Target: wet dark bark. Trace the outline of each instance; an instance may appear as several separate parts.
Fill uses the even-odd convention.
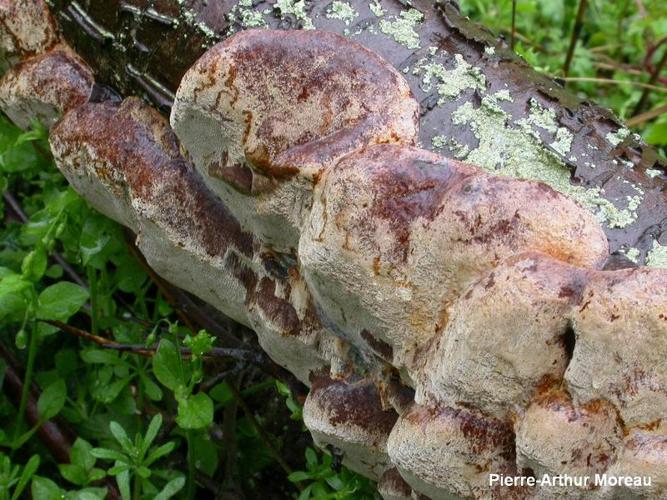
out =
[[[607,267],[626,267],[633,264],[621,253],[633,247],[639,250],[638,263],[642,264],[655,241],[667,245],[667,166],[657,158],[656,152],[631,134],[616,143],[612,136],[622,125],[609,111],[577,98],[558,83],[534,71],[510,51],[506,42],[461,16],[455,2],[416,0],[411,3],[424,17],[415,27],[420,48],[409,48],[384,34],[380,24],[383,20],[392,22],[410,7],[400,0],[379,0],[385,16],[377,17],[371,7],[377,0],[349,0],[358,15],[348,23],[327,17],[332,2],[311,0],[307,6],[308,15],[316,28],[342,33],[379,53],[404,73],[422,107],[421,132],[422,146],[451,156],[464,147],[473,152],[483,140],[471,125],[452,118],[467,101],[478,110],[487,98],[499,91],[507,91],[512,100],[498,100],[503,113],[502,130],[525,130],[516,122],[529,117],[536,105],[553,109],[556,126],[572,133],[570,148],[557,148],[557,130],[533,126],[533,146],[517,141],[516,150],[503,151],[497,161],[499,167],[510,156],[518,159],[530,148],[534,158],[542,149],[548,162],[559,163],[570,172],[572,183],[588,188],[602,188],[600,196],[631,216],[620,224],[607,220],[604,224],[614,255]],[[66,38],[94,68],[100,81],[114,88],[122,95],[141,94],[167,112],[175,90],[183,74],[207,48],[243,27],[230,16],[240,17],[241,8],[236,1],[172,0],[51,0],[51,4]],[[436,78],[430,86],[425,84],[426,64],[435,63],[450,70],[457,66],[456,54],[482,73],[485,80],[480,87],[470,86],[444,100],[438,91]],[[303,27],[304,21],[279,9],[273,1],[253,0],[252,10],[260,13],[270,28],[289,29]],[[461,158],[475,162],[475,156],[460,154]],[[486,168],[494,169],[494,160],[487,160]],[[449,147],[442,147],[442,137],[448,141]],[[628,203],[635,196],[638,207]]]

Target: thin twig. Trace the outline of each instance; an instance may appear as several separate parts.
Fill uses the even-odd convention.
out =
[[[656,90],[652,88],[655,83],[663,68],[667,62],[667,49],[665,49],[662,56],[660,60],[653,70],[648,82],[648,86],[644,87],[644,89],[638,102],[634,109],[633,115],[637,115],[641,112],[645,105],[651,90]],[[666,91],[667,89],[662,89]]]
[[[667,105],[663,105],[635,116],[626,121],[626,126],[631,127],[643,123],[659,116],[667,112]]]
[[[56,327],[66,333],[91,341],[104,348],[124,352],[129,352],[146,357],[152,357],[157,350],[158,345],[147,346],[140,344],[125,344],[116,342],[104,337],[96,335],[79,328],[64,323],[59,321],[45,320],[44,322]],[[215,347],[203,357],[206,358],[230,358],[255,364],[265,364],[268,360],[262,353],[253,351],[235,348],[225,348]],[[189,357],[192,353],[191,349],[183,347],[179,349],[183,356]]]
[[[604,84],[621,85],[628,85],[643,88],[648,88],[655,91],[663,93],[667,93],[667,88],[661,87],[640,82],[636,82],[627,80],[617,80],[609,78],[578,77],[568,77],[562,79],[569,82],[588,82]]]
[[[579,0],[579,4],[577,13],[565,61],[563,68],[563,73],[564,77],[567,77],[570,67],[577,41],[581,32],[583,25],[583,18],[586,8],[587,0]]]
[[[514,49],[514,40],[516,37],[516,0],[512,0],[512,33],[510,37],[510,47],[513,51]]]

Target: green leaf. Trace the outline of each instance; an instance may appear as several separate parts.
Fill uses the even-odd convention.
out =
[[[64,491],[55,483],[49,479],[39,476],[34,476],[32,481],[31,488],[32,497],[35,499],[44,500],[60,500],[64,494]]]
[[[129,471],[131,468],[131,466],[125,463],[121,463],[117,462],[117,464],[112,467],[107,471],[110,476],[116,476],[122,473]]]
[[[62,409],[66,400],[67,392],[66,385],[63,379],[58,379],[47,387],[42,393],[39,398],[37,404],[38,411],[41,419],[47,420],[56,416]]]
[[[7,295],[12,295],[20,293],[24,290],[26,290],[32,286],[30,282],[25,280],[21,275],[12,273],[11,274],[7,274],[0,279],[0,297]]]
[[[78,491],[71,491],[66,494],[64,498],[66,500],[105,500],[107,493],[107,488],[91,488],[85,488]]]
[[[307,500],[310,498],[311,492],[313,488],[313,484],[311,484],[304,489],[299,496],[297,500]]]
[[[168,482],[165,486],[155,498],[154,500],[167,500],[172,497],[177,493],[184,487],[185,483],[185,479],[182,475]]]
[[[63,268],[60,265],[56,264],[51,264],[53,265],[49,266],[45,272],[45,276],[46,276],[53,279],[59,279],[63,276],[64,272]]]
[[[148,479],[151,475],[151,472],[149,468],[145,466],[140,466],[135,471],[137,475],[144,479]]]
[[[180,353],[174,343],[167,339],[161,339],[156,352],[153,358],[153,371],[157,379],[166,387],[174,391],[181,385],[188,383],[180,377],[181,369]]]
[[[310,479],[310,475],[307,472],[303,471],[295,471],[288,476],[288,480],[295,483]]]
[[[130,478],[129,471],[124,471],[116,476],[116,480],[123,500],[130,500],[131,497],[130,492]]]
[[[88,291],[76,284],[64,281],[55,284],[48,287],[40,293],[38,300],[37,319],[65,321],[74,314],[85,304],[88,299],[89,295]]]
[[[99,480],[105,477],[106,476],[106,472],[102,469],[98,468],[91,468],[89,472],[89,482],[94,482]]]
[[[213,387],[209,392],[209,394],[216,402],[220,403],[224,406],[235,398],[229,386],[225,381]]]
[[[209,432],[193,432],[188,444],[195,451],[194,455],[196,468],[206,473],[209,477],[213,477],[219,465],[219,450],[217,445],[210,437]]]
[[[123,427],[119,423],[112,421],[109,427],[112,434],[116,440],[121,446],[122,448],[128,455],[133,453],[134,449],[134,445],[127,435],[127,434]]]
[[[85,363],[94,364],[121,365],[125,363],[119,358],[118,353],[109,350],[97,349],[87,349],[81,352],[81,358]]]
[[[161,427],[162,423],[162,415],[158,412],[151,420],[143,440],[142,453],[145,453],[150,447],[158,433]]]
[[[70,457],[71,463],[81,466],[86,471],[92,469],[96,461],[94,456],[90,453],[93,448],[92,445],[82,438],[78,437],[71,449]]]
[[[20,498],[21,494],[28,484],[30,480],[38,469],[40,462],[40,457],[37,455],[33,455],[26,464],[23,469],[19,480],[16,486],[12,495],[11,500],[16,500]]]
[[[644,134],[644,140],[648,143],[652,145],[662,145],[667,144],[667,122],[663,122],[661,123],[656,123],[649,126],[646,130]]]
[[[178,414],[176,418],[177,424],[183,429],[199,429],[209,427],[213,421],[214,411],[214,407],[213,402],[207,394],[201,392],[178,400]]]
[[[147,457],[144,462],[146,466],[149,466],[163,456],[164,456],[172,452],[175,447],[175,442],[168,442],[151,451]]]
[[[115,460],[123,462],[127,462],[127,457],[120,452],[115,450],[113,450],[106,448],[94,448],[90,451],[92,455],[97,458],[107,460]]]
[[[305,452],[306,463],[308,467],[309,471],[310,470],[314,468],[318,465],[317,454],[312,448],[308,447]]]
[[[84,486],[88,481],[88,476],[84,468],[78,465],[72,464],[59,464],[58,468],[62,477],[66,480],[78,486]]]
[[[142,376],[141,380],[143,384],[145,392],[149,399],[153,401],[160,401],[163,395],[162,391],[158,385],[152,380],[147,376]]]
[[[35,283],[43,276],[46,271],[47,265],[47,256],[44,247],[39,246],[26,255],[22,263],[22,274],[24,278]]]

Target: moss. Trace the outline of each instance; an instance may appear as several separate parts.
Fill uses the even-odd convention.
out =
[[[398,43],[410,49],[418,49],[420,46],[419,36],[415,30],[415,26],[423,20],[423,14],[415,9],[410,9],[400,13],[399,17],[394,17],[394,21],[380,20],[380,30],[385,34],[392,37]]]
[[[335,19],[343,21],[348,26],[358,15],[357,11],[348,3],[336,0],[328,7],[326,17],[331,19]]]
[[[306,0],[277,0],[273,7],[276,8],[280,11],[281,18],[285,18],[288,14],[294,16],[297,20],[301,21],[304,29],[315,29],[313,22],[306,10]]]
[[[654,241],[652,248],[647,255],[646,264],[649,267],[659,268],[663,268],[667,269],[667,246],[661,245],[658,241]]]

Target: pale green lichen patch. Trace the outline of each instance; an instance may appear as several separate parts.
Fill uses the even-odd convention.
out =
[[[327,11],[326,17],[331,19],[335,19],[343,21],[348,26],[358,15],[357,11],[352,7],[349,3],[335,0],[329,7]]]
[[[545,130],[552,133],[557,133],[558,128],[555,111],[552,109],[541,106],[533,97],[529,101],[529,112],[527,121],[531,124],[544,129]]]
[[[494,55],[495,53],[495,47],[491,46],[486,46],[484,50],[485,54],[490,55]]]
[[[661,175],[663,173],[661,170],[655,169],[648,169],[647,168],[646,173],[650,178],[654,178]]]
[[[571,131],[564,127],[559,127],[554,110],[541,105],[532,97],[529,101],[529,111],[527,117],[517,121],[517,124],[522,127],[525,131],[537,139],[540,139],[538,132],[533,127],[538,127],[554,135],[556,139],[550,144],[554,151],[563,157],[567,157],[571,149],[572,142],[574,137]]]
[[[443,149],[447,144],[447,138],[443,135],[437,135],[432,138],[431,142],[434,149]]]
[[[667,246],[662,245],[654,240],[652,248],[647,255],[646,264],[649,267],[659,268],[663,268],[667,269]]]
[[[607,141],[611,143],[613,147],[617,146],[630,134],[630,130],[626,128],[621,128],[614,132],[609,132],[606,136]]]
[[[398,43],[410,49],[416,49],[420,47],[419,34],[415,31],[415,27],[423,20],[423,14],[415,9],[410,9],[406,11],[402,11],[398,17],[394,17],[393,21],[386,20],[384,19],[380,21],[380,30],[385,34],[393,38]]]
[[[555,141],[550,146],[559,154],[564,157],[570,152],[571,147],[573,139],[573,135],[571,131],[564,127],[559,127],[556,132],[556,137]]]
[[[383,17],[384,15],[384,9],[383,9],[379,0],[372,0],[369,5],[369,8],[372,13],[377,17]]]
[[[228,15],[228,19],[230,23],[239,23],[244,28],[256,28],[265,27],[267,24],[261,11],[258,11],[253,8],[252,0],[240,0],[238,4],[231,9]]]
[[[602,196],[603,192],[601,188],[588,188],[572,184],[570,178],[570,172],[557,155],[545,147],[536,134],[527,134],[524,125],[514,128],[508,125],[511,116],[498,107],[492,96],[485,96],[480,107],[476,108],[468,101],[452,113],[452,120],[455,125],[469,125],[479,142],[478,146],[466,155],[465,160],[496,174],[544,182],[556,190],[572,198],[595,213],[600,221],[611,227],[623,228],[633,223],[637,218],[636,209],[641,200],[641,194],[627,199],[625,208],[617,208],[613,203]],[[543,124],[550,125],[546,119]]]
[[[512,98],[510,93],[508,89],[504,89],[497,91],[494,95],[494,96],[497,100],[502,101],[513,102],[513,98]]]
[[[470,150],[468,145],[458,142],[455,138],[451,138],[448,142],[448,147],[454,156],[456,158],[460,160],[464,159],[468,155]]]
[[[638,249],[634,247],[631,247],[626,250],[622,250],[621,252],[631,261],[636,264],[638,263],[638,258],[639,260],[640,253],[639,249]]]
[[[301,21],[304,29],[315,29],[313,22],[306,10],[306,0],[277,0],[273,7],[276,8],[280,11],[281,18],[283,19],[289,15],[294,16],[297,20]]]
[[[418,61],[412,73],[416,75],[422,75],[421,85],[423,90],[427,92],[431,90],[434,86],[440,97],[437,105],[443,105],[447,100],[456,99],[465,89],[476,89],[480,91],[485,90],[486,82],[485,77],[478,68],[474,67],[467,63],[461,54],[455,54],[454,69],[447,69],[443,64],[432,62],[425,58]]]

